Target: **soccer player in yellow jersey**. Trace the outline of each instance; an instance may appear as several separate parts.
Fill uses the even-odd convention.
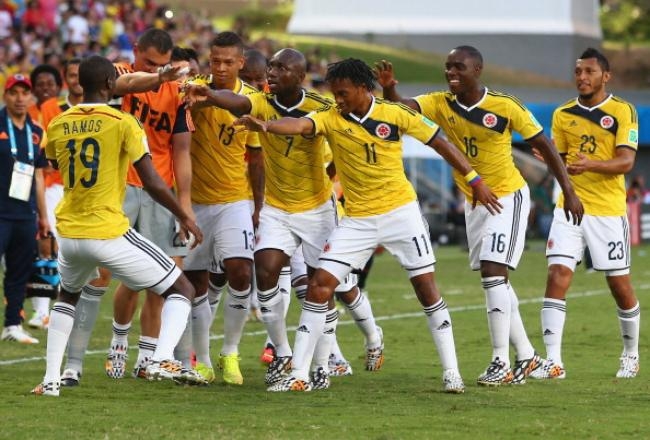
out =
[[[254,231],[263,199],[264,185],[263,166],[258,134],[239,131],[234,127],[235,116],[226,110],[211,106],[191,110],[196,129],[191,140],[192,176],[192,200],[198,223],[207,237],[206,241],[189,253],[184,262],[185,272],[197,291],[197,303],[193,310],[193,329],[194,347],[198,362],[204,365],[207,372],[212,369],[209,350],[209,332],[212,316],[208,302],[208,295],[219,296],[227,281],[227,296],[224,309],[224,339],[219,361],[223,369],[223,378],[226,383],[241,385],[243,381],[239,366],[238,348],[248,311],[252,277],[255,238]],[[211,88],[228,90],[247,95],[257,92],[254,88],[238,79],[238,74],[244,63],[242,39],[234,32],[221,32],[210,43]],[[219,264],[224,270],[225,276],[217,273]],[[204,305],[197,304],[205,298]],[[255,200],[252,208],[251,198]]]
[[[277,135],[270,133],[260,133],[260,142],[263,148],[265,171],[265,199],[256,236],[255,266],[259,301],[263,319],[276,350],[276,357],[269,365],[266,376],[267,384],[272,385],[282,378],[290,364],[292,352],[288,341],[285,323],[285,305],[278,281],[281,270],[300,247],[310,276],[318,265],[319,255],[328,237],[337,224],[336,203],[330,179],[325,170],[325,138],[321,135],[307,138],[300,136]],[[274,121],[286,116],[300,117],[327,106],[332,106],[333,102],[302,88],[306,67],[306,60],[303,54],[293,49],[282,49],[271,57],[268,66],[268,80],[271,93],[242,96],[228,91],[212,91],[206,88],[188,91],[191,97],[242,114],[249,113],[265,121]],[[337,294],[349,306],[351,314],[366,337],[367,370],[379,370],[383,361],[383,344],[380,332],[376,327],[370,304],[355,286],[357,276],[351,276],[337,288]],[[319,346],[311,374],[312,382],[323,388],[328,386],[327,374],[330,348],[327,335]],[[326,334],[334,336],[338,315],[332,300],[326,321]]]
[[[479,206],[475,209],[468,203],[465,208],[470,265],[473,270],[480,270],[482,285],[486,296],[488,323],[492,346],[492,359],[486,370],[478,378],[478,385],[497,386],[506,383],[523,384],[528,375],[541,364],[541,359],[536,353],[527,336],[518,308],[518,298],[508,278],[508,271],[517,267],[523,251],[530,201],[528,186],[513,162],[511,140],[513,130],[519,132],[526,141],[541,151],[567,197],[563,213],[576,225],[581,219],[584,210],[569,181],[566,170],[559,156],[533,115],[515,97],[490,90],[480,83],[483,61],[480,52],[472,46],[460,46],[450,51],[445,66],[445,72],[449,87],[449,92],[434,92],[411,99],[402,99],[397,93],[391,64],[385,61],[377,64],[379,79],[384,91],[384,97],[393,101],[400,101],[438,123],[450,140],[494,191],[504,209],[497,215],[492,215],[485,207]],[[454,171],[455,182],[467,197],[471,195],[471,189],[461,173]],[[516,354],[514,368],[510,367],[509,342],[513,344]]]
[[[76,305],[83,287],[99,266],[107,267],[118,279],[137,289],[151,289],[165,298],[159,344],[146,371],[147,377],[153,381],[165,378],[187,383],[202,384],[206,381],[194,372],[182,368],[173,357],[173,350],[184,330],[194,294],[194,288],[174,262],[152,243],[130,228],[128,220],[122,209],[126,186],[126,175],[129,162],[133,163],[144,185],[155,200],[168,208],[178,219],[183,229],[194,234],[198,243],[202,242],[202,233],[191,218],[170,193],[167,186],[153,168],[144,131],[136,118],[106,105],[115,90],[116,73],[112,64],[104,57],[92,56],[80,63],[79,76],[84,92],[84,101],[53,120],[48,129],[47,157],[60,171],[64,181],[64,196],[56,211],[59,240],[59,269],[61,276],[61,293],[52,310],[47,345],[47,364],[44,380],[32,392],[38,395],[58,396],[60,391],[60,368],[74,320]]]
[[[324,329],[328,304],[337,285],[354,269],[361,269],[380,243],[395,255],[406,270],[427,318],[430,331],[439,353],[443,370],[443,381],[447,392],[459,393],[465,390],[458,368],[449,311],[436,286],[433,275],[435,259],[427,230],[418,205],[415,192],[405,176],[402,159],[402,134],[408,134],[431,146],[464,175],[472,180],[472,199],[474,203],[480,202],[495,213],[501,208],[497,199],[461,154],[439,135],[439,127],[426,118],[405,106],[373,97],[374,77],[372,70],[361,60],[347,59],[330,65],[326,76],[335,98],[336,106],[329,106],[300,118],[286,118],[264,122],[247,114],[238,121],[250,129],[282,135],[325,136],[329,142],[346,199],[346,212],[338,227],[331,234],[319,258],[319,265],[310,282],[296,335],[292,370],[290,376],[270,387],[268,391],[308,391],[312,389],[308,371],[317,341]]]
[[[607,283],[615,300],[623,345],[617,378],[634,378],[639,370],[639,335],[640,309],[629,276],[631,261],[629,227],[626,212],[626,195],[624,175],[632,169],[638,145],[638,123],[636,110],[631,104],[607,92],[606,85],[611,77],[608,59],[594,48],[586,49],[576,62],[574,73],[578,96],[557,108],[553,114],[552,133],[557,149],[566,162],[570,178],[585,209],[585,216],[580,226],[567,222],[561,212],[567,200],[561,195],[556,209],[547,244],[548,273],[545,297],[541,314],[543,335],[548,358],[532,377],[545,378],[564,378],[566,374],[561,355],[561,344],[566,312],[566,294],[570,286],[576,265],[582,258],[585,245],[591,250],[594,269],[605,273]]]

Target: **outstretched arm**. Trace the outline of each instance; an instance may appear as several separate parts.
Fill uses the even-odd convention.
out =
[[[138,93],[150,91],[155,89],[164,82],[174,81],[182,76],[184,67],[178,66],[176,67],[166,66],[157,73],[141,72],[126,73],[117,77],[116,86],[114,93],[117,96],[122,96],[131,93]]]
[[[453,145],[441,136],[437,134],[428,145],[441,155],[447,162],[464,176],[472,189],[473,195],[473,199],[472,204],[474,208],[478,202],[484,205],[489,212],[493,215],[500,212],[502,207],[496,196],[487,185],[483,182],[481,178],[473,169],[463,154]]]
[[[274,121],[263,121],[250,115],[245,115],[235,120],[234,125],[244,126],[246,129],[259,132],[267,132],[280,135],[301,135],[309,137],[314,135],[315,125],[311,119],[302,117],[300,118],[285,117]]]
[[[375,72],[377,76],[377,81],[383,90],[383,98],[395,102],[399,102],[417,111],[421,111],[417,102],[411,98],[402,98],[397,91],[396,86],[398,83],[394,76],[394,72],[392,64],[389,61],[383,60],[382,61],[375,63]]]
[[[185,96],[185,100],[190,106],[199,105],[203,107],[208,105],[215,106],[225,109],[238,116],[250,113],[252,107],[250,101],[246,96],[235,93],[229,90],[213,90],[204,85],[192,84],[187,84],[184,88]]]
[[[584,213],[583,205],[577,196],[571,183],[568,176],[567,170],[562,159],[549,139],[542,133],[527,141],[539,152],[543,158],[544,162],[548,165],[552,173],[557,180],[563,192],[565,198],[564,207],[565,214],[567,221],[571,221],[571,217],[574,224],[580,224]]]
[[[196,238],[192,245],[192,249],[204,239],[202,233],[192,218],[192,216],[183,209],[173,194],[162,179],[154,169],[150,155],[147,154],[133,164],[142,182],[144,187],[154,200],[166,208],[176,216],[180,224],[184,234],[191,232]]]

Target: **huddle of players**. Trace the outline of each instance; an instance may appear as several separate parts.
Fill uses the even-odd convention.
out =
[[[332,300],[335,288],[366,336],[366,369],[378,370],[383,362],[383,341],[366,298],[345,281],[352,270],[361,267],[379,243],[395,254],[407,271],[424,311],[441,360],[445,390],[456,394],[465,390],[458,368],[449,313],[432,277],[435,260],[413,189],[405,178],[401,158],[401,134],[409,133],[435,149],[455,168],[455,179],[468,198],[466,210],[471,268],[481,271],[494,357],[477,382],[483,386],[525,382],[527,376],[565,377],[557,341],[546,341],[550,358],[543,361],[530,344],[519,315],[517,298],[507,276],[507,268],[515,268],[522,252],[529,202],[527,187],[512,161],[510,132],[517,129],[540,153],[560,183],[565,198],[554,223],[577,237],[572,249],[556,255],[549,239],[549,271],[569,280],[582,251],[581,234],[591,237],[583,219],[604,214],[583,210],[584,194],[575,192],[568,178],[593,171],[582,153],[616,154],[636,148],[634,108],[624,102],[629,114],[615,114],[615,123],[599,120],[600,128],[616,136],[616,144],[606,153],[599,146],[603,133],[588,138],[591,149],[573,153],[571,138],[559,150],[579,159],[564,164],[532,115],[515,98],[488,90],[477,82],[483,65],[479,52],[467,45],[452,50],[445,68],[451,92],[439,92],[404,101],[396,94],[391,64],[384,62],[376,67],[385,98],[403,102],[423,114],[372,96],[375,75],[365,63],[351,59],[330,66],[327,74],[337,105],[301,87],[305,72],[305,58],[296,50],[284,49],[274,55],[268,63],[269,94],[260,93],[236,77],[243,64],[243,43],[234,33],[219,33],[211,46],[212,84],[193,84],[185,92],[195,129],[191,136],[191,206],[180,203],[206,238],[183,259],[184,273],[196,292],[191,303],[191,336],[177,346],[177,357],[185,364],[168,373],[156,352],[155,338],[139,342],[141,351],[135,374],[150,378],[168,377],[178,381],[202,383],[216,379],[209,356],[209,328],[222,292],[225,288],[224,341],[219,360],[227,383],[242,384],[238,361],[238,347],[252,292],[253,263],[261,315],[277,353],[265,376],[270,391],[305,391],[329,387],[328,361],[338,316]],[[300,245],[310,275],[293,352],[286,335],[286,299],[278,285],[279,273]],[[625,346],[618,377],[633,377],[638,369],[638,303],[630,288],[626,296],[613,291],[618,303]],[[346,197],[346,215],[339,224],[324,161],[325,138],[329,142]],[[114,334],[106,370],[113,378],[125,375],[127,326],[114,322]],[[620,257],[596,267],[607,272],[608,281],[629,279],[629,243],[620,242]],[[561,308],[568,283],[563,292],[548,286],[543,315]],[[567,113],[594,123],[590,112],[601,105],[600,100],[587,108],[577,99]],[[123,98],[122,109],[130,98],[133,114],[152,104],[137,95]],[[73,373],[64,372],[63,385],[79,384],[81,364]],[[190,346],[196,352],[197,372],[187,371]],[[510,367],[508,343],[512,342],[517,355],[514,367]],[[596,55],[582,58],[598,60],[585,71],[593,72],[595,66],[606,72]],[[547,324],[561,336],[563,320]],[[438,135],[440,129],[432,120],[439,124],[456,147]],[[145,58],[153,69],[165,64],[150,57]],[[616,213],[619,229],[624,228],[624,214]],[[180,233],[180,243],[185,244],[187,223]],[[610,188],[618,190],[620,171]],[[75,330],[85,326],[76,316]],[[235,125],[245,125],[249,130],[238,130]],[[606,96],[608,102],[621,102]]]

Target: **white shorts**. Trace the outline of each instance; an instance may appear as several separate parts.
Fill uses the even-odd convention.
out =
[[[429,231],[423,218],[417,200],[384,214],[366,217],[343,217],[338,227],[334,229],[320,257],[320,267],[334,275],[341,283],[353,269],[362,269],[378,245],[382,245],[398,259],[401,264],[409,273],[409,278],[434,271],[435,258],[429,235]]]
[[[627,216],[595,216],[585,214],[580,225],[574,225],[566,220],[564,209],[556,208],[547,243],[546,253],[548,264],[561,264],[573,270],[582,259],[585,246],[589,247],[594,269],[601,271],[624,271],[628,274],[631,263],[629,226]]]
[[[171,212],[151,198],[147,191],[142,188],[130,185],[127,185],[125,199],[123,205],[123,209],[129,220],[130,225],[143,236],[154,243],[168,255],[174,257],[183,257],[187,255],[188,251],[187,245],[183,246],[178,237],[176,227],[176,221],[175,217]]]
[[[525,186],[519,190],[498,199],[503,207],[500,213],[492,216],[483,205],[478,205],[473,210],[470,202],[465,201],[465,209],[466,227],[468,242],[470,266],[472,270],[480,270],[481,261],[500,263],[507,266],[511,269],[516,269],[522,255],[525,244],[525,237],[530,207],[530,198],[528,186]]]
[[[135,291],[150,289],[161,295],[170,288],[182,273],[173,260],[155,245],[131,228],[123,236],[113,239],[104,240],[92,239],[76,239],[60,237],[59,242],[58,267],[61,278],[62,288],[73,293],[79,292],[88,281],[97,276],[96,268],[100,266],[110,270],[113,276],[123,282],[131,289]]]
[[[56,207],[61,200],[63,196],[64,189],[61,184],[53,184],[45,189],[45,194],[46,210],[49,224],[52,232],[57,239],[58,235],[56,231],[56,217],[54,213]]]
[[[337,224],[336,202],[333,196],[328,200],[318,207],[308,211],[297,213],[291,213],[265,204],[260,213],[260,221],[256,236],[256,251],[267,249],[275,249],[283,251],[287,256],[292,256],[297,248],[302,244],[304,262],[312,268],[318,267],[318,259],[326,241]]]
[[[231,203],[210,205],[194,204],[193,209],[196,216],[196,221],[204,236],[203,242],[189,252],[183,263],[184,269],[189,271],[200,270],[208,270],[214,273],[218,273],[218,268],[221,261],[233,258],[244,258],[252,261],[255,242],[254,231],[252,221],[252,204],[248,199]]]

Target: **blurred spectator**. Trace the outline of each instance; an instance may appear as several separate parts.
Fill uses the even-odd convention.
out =
[[[640,202],[646,204],[650,204],[650,190],[645,188],[644,179],[645,178],[641,175],[638,174],[633,177],[629,187],[627,191],[627,202]]]

